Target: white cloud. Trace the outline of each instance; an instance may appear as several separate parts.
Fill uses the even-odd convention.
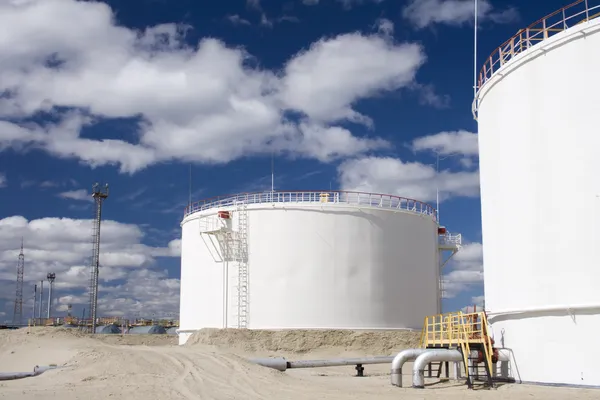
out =
[[[381,36],[363,36],[356,33],[339,35],[335,39],[320,40],[312,45],[308,50],[299,53],[286,65],[282,97],[284,102],[291,108],[305,113],[314,120],[331,122],[344,119],[369,124],[372,120],[352,109],[351,105],[359,99],[408,86],[414,79],[416,71],[425,61],[425,56],[421,47],[415,44],[405,44],[397,45]]]
[[[20,185],[22,188],[26,188],[36,186],[41,189],[46,189],[58,187],[73,186],[78,186],[78,182],[73,179],[68,179],[61,181],[55,181],[45,180],[47,181],[26,180],[22,181]]]
[[[430,84],[422,84],[416,83],[412,85],[414,89],[418,91],[419,97],[419,103],[423,105],[428,105],[438,109],[447,109],[450,105],[450,96],[437,94],[435,90],[434,85]]]
[[[444,24],[456,26],[462,25],[466,23],[472,23],[475,13],[473,0],[410,0],[403,10],[403,16],[412,22],[414,26],[420,29],[424,28],[433,24]],[[495,11],[489,0],[478,0],[478,17],[482,20],[490,20],[497,23],[505,23],[515,21],[518,17],[518,13],[516,9],[511,7],[500,11]]]
[[[458,196],[475,197],[479,195],[479,172],[452,172],[444,170],[436,174],[435,166],[414,162],[404,162],[399,159],[388,157],[364,157],[343,162],[338,168],[340,184],[344,190],[395,194],[401,196],[427,202],[436,201],[436,190],[439,189],[440,200]]]
[[[254,8],[260,10],[262,9],[260,2],[260,0],[246,0],[246,3],[249,8]]]
[[[77,2],[73,0],[31,0],[26,2],[0,2],[0,23],[5,33],[0,39],[0,116],[11,121],[0,121],[0,149],[11,148],[24,152],[36,147],[58,157],[77,159],[90,166],[115,165],[123,172],[132,173],[155,163],[173,160],[204,163],[224,163],[243,156],[271,152],[275,142],[278,149],[291,153],[299,146],[302,156],[323,159],[322,154],[346,153],[348,147],[335,140],[327,140],[331,147],[314,153],[306,150],[318,148],[319,142],[304,136],[303,125],[321,125],[326,132],[334,121],[348,120],[369,124],[371,120],[351,107],[360,99],[409,86],[414,80],[415,73],[425,60],[422,50],[417,44],[397,44],[379,35],[347,34],[320,40],[288,61],[284,73],[261,69],[245,49],[228,47],[220,40],[207,38],[192,46],[184,42],[188,26],[164,24],[137,31],[117,25],[109,7],[103,2]],[[140,117],[140,122],[134,140],[88,139],[80,136],[81,129],[94,124],[101,118]],[[30,117],[51,113],[54,123],[32,123]],[[287,116],[289,110],[301,111],[301,122],[290,121]],[[259,2],[251,1],[249,6],[260,8]]]
[[[24,303],[25,308],[24,315],[28,315],[33,304],[32,293],[34,284],[45,278],[48,272],[56,273],[55,288],[59,304],[87,307],[88,299],[87,291],[90,275],[89,260],[92,250],[91,241],[92,221],[66,218],[45,218],[29,221],[20,215],[0,219],[0,301],[4,300],[8,309],[14,298],[15,266],[19,252],[20,238],[24,237],[25,246]],[[168,277],[167,273],[159,268],[156,257],[180,257],[180,239],[173,240],[165,247],[152,247],[141,244],[145,233],[137,226],[104,219],[102,223],[101,264],[99,298],[100,311],[104,314],[143,312],[152,313],[178,312],[179,280]]]
[[[463,246],[461,250],[452,258],[447,267],[450,271],[443,276],[444,284],[443,282],[444,298],[450,298],[455,297],[459,292],[467,290],[482,284],[483,280],[483,262],[482,243],[473,242]]]
[[[294,147],[294,153],[299,154],[310,154],[315,158],[323,162],[331,161],[336,159],[353,155],[365,152],[371,149],[379,149],[389,147],[389,143],[387,141],[380,139],[358,138],[352,135],[349,130],[339,127],[327,127],[321,124],[300,123],[299,129],[302,133],[304,140],[297,140],[297,144]],[[286,139],[282,144],[282,150],[285,151],[285,147],[296,139]],[[280,142],[275,142],[276,147]]]
[[[441,132],[436,134],[423,137],[416,139],[411,143],[411,147],[415,152],[422,151],[428,151],[440,155],[440,163],[449,157],[454,156],[462,155],[459,161],[462,166],[467,169],[473,169],[478,167],[478,138],[477,134],[462,130],[454,131]]]
[[[393,22],[388,19],[384,18],[379,18],[376,22],[378,32],[379,32],[384,35],[388,36],[392,36],[394,32],[394,26]]]
[[[370,2],[374,3],[376,4],[381,3],[385,0],[338,0],[336,1],[342,4],[342,5],[345,9],[349,9],[356,5],[365,4],[363,3]],[[303,4],[311,6],[312,5],[318,5],[320,2],[320,0],[302,0]]]
[[[336,0],[341,3],[345,9],[349,9],[353,7],[354,6],[363,4],[368,2],[378,4],[383,2],[385,0]]]
[[[1,173],[0,171],[0,188],[5,187],[7,184],[7,179],[5,173]]]
[[[236,14],[234,15],[229,15],[226,17],[232,24],[237,25],[251,25],[251,23],[247,20],[243,18]]]
[[[63,192],[58,194],[58,196],[67,199],[93,202],[93,199],[90,193],[84,189],[78,189],[80,190],[75,190]]]
[[[43,188],[47,188],[56,187],[60,185],[59,183],[51,181],[44,181],[40,183],[40,187]]]
[[[427,150],[439,153],[441,155],[449,155],[458,153],[470,156],[478,156],[478,138],[477,134],[462,130],[458,131],[448,131],[442,132],[432,135],[426,136],[416,139],[412,143],[412,148],[416,151],[423,151]]]
[[[462,313],[470,313],[474,312],[474,308],[477,312],[484,310],[484,296],[474,296],[472,297],[471,298],[471,303],[461,309]]]

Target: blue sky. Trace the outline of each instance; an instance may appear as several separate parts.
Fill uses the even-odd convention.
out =
[[[313,190],[328,188],[390,193],[434,203],[436,188],[441,189],[441,222],[463,236],[466,246],[446,269],[448,294],[443,308],[452,310],[481,300],[482,283],[480,211],[476,124],[471,115],[473,72],[473,1],[453,0],[394,1],[390,0],[235,0],[215,2],[184,0],[113,0],[102,2],[0,0],[0,189],[0,320],[12,318],[17,260],[21,237],[25,237],[25,316],[31,316],[33,284],[50,272],[56,272],[56,315],[64,315],[68,303],[78,316],[87,305],[92,207],[89,195],[93,182],[109,182],[111,192],[104,209],[100,310],[102,315],[165,316],[178,312],[180,221],[188,195],[191,163],[193,199],[243,191],[258,191],[270,188],[270,163],[274,153],[277,190]],[[520,29],[567,4],[553,0],[537,3],[480,0],[479,67],[488,54]],[[440,172],[435,173],[435,152],[441,153]]]

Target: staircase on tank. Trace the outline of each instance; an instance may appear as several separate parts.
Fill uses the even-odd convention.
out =
[[[464,313],[460,311],[426,317],[424,323],[421,338],[421,347],[426,348],[459,350],[462,354],[467,386],[472,389],[476,382],[482,382],[489,387],[494,387],[492,370],[497,362],[497,352],[493,347],[493,340],[489,337],[487,318],[485,312]],[[429,364],[429,377],[433,377],[433,367],[437,366],[437,377],[441,377],[442,361]],[[446,374],[449,374],[447,363],[446,365]]]
[[[236,324],[237,328],[247,328],[249,311],[248,308],[249,291],[248,250],[248,213],[246,200],[234,203],[235,211],[227,211],[223,210],[219,211],[213,215],[204,216],[199,219],[199,230],[202,239],[212,255],[213,251],[220,256],[220,262],[227,263],[233,262],[237,267],[237,303]],[[218,248],[213,245],[212,241],[204,241],[202,234],[214,236],[218,244]],[[237,214],[237,227],[233,223],[233,217]],[[228,321],[224,321],[224,327],[229,327]]]

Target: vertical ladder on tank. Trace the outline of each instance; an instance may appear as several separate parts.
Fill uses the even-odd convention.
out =
[[[248,224],[247,205],[245,202],[238,205],[238,221],[237,244],[238,279],[238,328],[246,328],[248,320],[248,236]]]

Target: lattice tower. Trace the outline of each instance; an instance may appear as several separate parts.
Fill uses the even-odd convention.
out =
[[[13,320],[13,324],[22,324],[23,293],[24,269],[25,262],[24,259],[24,249],[23,240],[22,238],[21,250],[18,258],[17,271],[17,279],[16,294],[14,306]]]
[[[90,300],[89,313],[91,321],[91,332],[95,333],[97,314],[98,285],[99,279],[99,268],[100,238],[101,219],[102,213],[102,207],[104,200],[108,198],[108,185],[105,185],[102,189],[97,182],[93,187],[92,196],[95,202],[95,215],[93,223],[93,230],[92,239],[93,249],[91,263],[91,273],[89,293],[90,295]]]

